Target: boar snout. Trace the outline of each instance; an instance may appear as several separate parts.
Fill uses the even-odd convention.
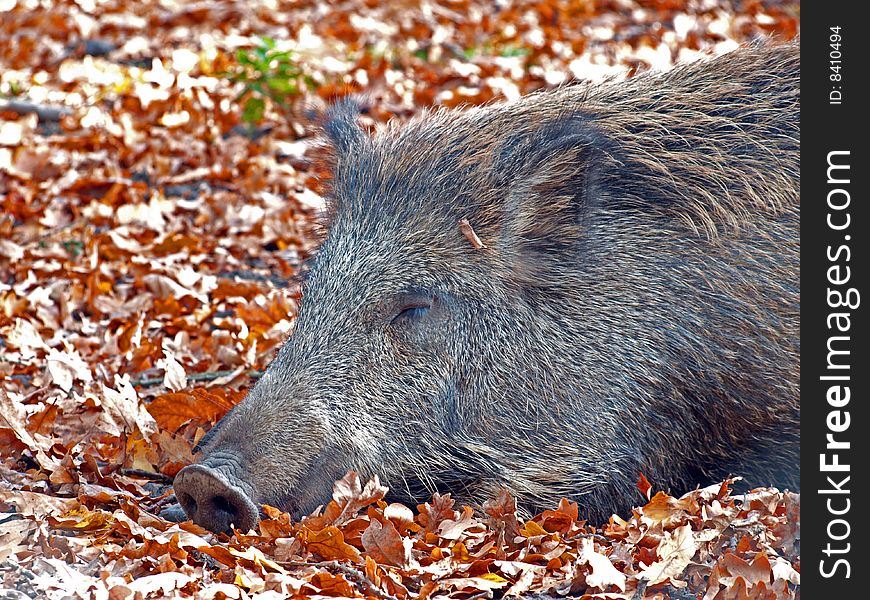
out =
[[[177,474],[174,484],[175,493],[180,505],[189,518],[199,525],[215,532],[229,532],[231,524],[243,532],[255,527],[259,519],[259,511],[253,502],[243,490],[243,483],[230,475],[201,464],[186,466]]]

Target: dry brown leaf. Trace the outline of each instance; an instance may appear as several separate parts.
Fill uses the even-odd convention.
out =
[[[406,545],[394,525],[389,520],[383,523],[373,520],[363,533],[361,538],[362,544],[369,556],[379,563],[386,564],[407,569],[411,562],[410,545]]]
[[[474,518],[474,512],[471,507],[465,506],[461,516],[457,519],[444,519],[438,528],[437,532],[440,537],[446,540],[460,540],[466,531],[472,528],[482,528],[482,524]]]
[[[687,524],[665,533],[661,542],[656,549],[659,560],[649,565],[641,564],[641,572],[638,577],[648,580],[652,584],[660,583],[668,580],[676,587],[681,587],[681,582],[679,578],[685,570],[697,551],[697,545],[693,536],[691,526]]]
[[[605,591],[612,586],[617,587],[620,591],[624,592],[626,588],[626,576],[615,568],[613,564],[608,557],[596,551],[592,540],[588,538],[583,538],[581,548],[580,559],[590,565],[592,572],[586,575],[586,583],[592,587]]]
[[[171,431],[176,431],[184,424],[190,421],[198,423],[216,423],[233,405],[233,400],[205,388],[197,388],[186,392],[171,392],[158,396],[147,405],[147,409],[161,428]]]
[[[362,563],[363,559],[359,551],[345,542],[343,534],[337,527],[329,526],[319,531],[313,532],[305,529],[305,541],[309,550],[328,560],[334,560],[338,559],[349,560],[355,563]]]

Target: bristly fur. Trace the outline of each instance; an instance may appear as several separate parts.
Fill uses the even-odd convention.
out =
[[[738,473],[754,483],[799,489],[798,456],[799,422],[799,49],[795,44],[749,46],[722,57],[602,85],[577,84],[467,111],[435,110],[372,135],[362,133],[350,104],[333,107],[324,128],[335,149],[330,199],[330,230],[307,278],[296,330],[258,385],[206,445],[203,457],[236,451],[241,465],[233,474],[255,490],[255,501],[283,502],[302,511],[326,500],[332,481],[349,469],[382,476],[399,499],[425,501],[433,490],[450,491],[467,501],[481,502],[501,487],[511,487],[525,511],[551,507],[562,497],[577,499],[588,517],[598,521],[639,501],[634,483],[642,471],[654,485],[678,492]],[[458,226],[466,218],[487,248],[475,250]]]

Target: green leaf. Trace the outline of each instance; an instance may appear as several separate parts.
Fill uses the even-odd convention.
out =
[[[270,60],[274,62],[278,62],[280,64],[291,64],[291,51],[275,51],[270,53],[269,54]]]
[[[297,77],[303,72],[298,66],[290,64],[280,64],[276,70],[276,74],[282,76],[286,78],[293,77]]]
[[[260,97],[253,96],[248,98],[244,105],[242,118],[245,122],[253,124],[259,123],[263,118],[265,111],[265,100]]]
[[[266,79],[267,86],[274,90],[288,94],[298,94],[299,90],[296,83],[286,78],[281,78],[271,77]]]
[[[63,246],[68,253],[73,256],[76,257],[82,254],[84,249],[84,243],[78,240],[69,240],[62,242]]]
[[[243,49],[239,49],[236,53],[236,58],[239,63],[245,65],[252,66],[255,62],[253,58],[248,51]]]
[[[532,51],[528,48],[519,47],[513,46],[507,46],[500,51],[500,56],[505,57],[517,57],[528,56]]]

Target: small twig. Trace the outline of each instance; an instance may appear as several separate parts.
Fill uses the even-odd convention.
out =
[[[209,381],[230,375],[236,372],[235,370],[224,370],[220,371],[216,371],[197,373],[193,373],[187,374],[187,380],[196,382],[203,381]],[[135,380],[131,382],[134,387],[146,387],[163,384],[164,377],[155,377],[153,378],[146,378]],[[251,370],[246,373],[251,379],[259,379],[264,372],[256,370]]]
[[[461,231],[471,244],[474,249],[478,250],[487,248],[487,246],[483,243],[474,230],[466,217],[459,220],[459,227]]]
[[[264,275],[251,271],[236,270],[234,271],[221,272],[216,275],[218,278],[231,279],[240,279],[245,281],[268,282],[277,287],[282,288],[288,288],[292,280],[274,276],[270,276]]]
[[[368,578],[365,573],[350,565],[335,561],[324,561],[315,563],[300,561],[275,561],[278,565],[290,567],[319,567],[339,572],[354,582],[361,584],[365,586],[364,593],[369,593],[383,600],[397,600],[399,599],[383,590]]]
[[[162,509],[168,506],[177,505],[178,503],[177,498],[174,493],[172,493],[159,499],[153,504],[152,508],[157,509]]]
[[[8,522],[22,519],[23,518],[20,514],[16,513],[2,513],[7,515],[0,519],[0,525],[4,525]]]
[[[20,115],[31,114],[36,114],[40,122],[57,122],[64,116],[72,113],[71,109],[63,106],[59,106],[41,105],[27,101],[0,98],[0,111],[6,111],[13,112]]]
[[[26,373],[14,373],[8,377],[13,380],[18,381],[25,385],[30,385],[30,382],[33,381],[33,375]]]
[[[164,380],[163,376],[158,378],[152,378],[135,380],[130,383],[135,387],[147,387],[162,384]]]
[[[173,482],[173,478],[161,473],[150,472],[145,470],[132,468],[122,468],[120,470],[121,474],[129,476],[147,479],[163,483],[170,484]]]

